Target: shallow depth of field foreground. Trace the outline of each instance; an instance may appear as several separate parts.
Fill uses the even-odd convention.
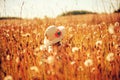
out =
[[[21,20],[17,19],[7,20],[0,20],[0,80],[120,80],[120,15],[118,12],[117,14],[105,15],[90,15],[72,16],[60,17],[53,19],[48,18],[42,19],[25,20],[25,19]],[[43,44],[44,34],[45,29],[50,25],[54,25],[59,26],[63,25],[66,29],[66,33],[61,46],[54,50],[50,47],[49,46],[48,50],[43,50],[41,45]]]

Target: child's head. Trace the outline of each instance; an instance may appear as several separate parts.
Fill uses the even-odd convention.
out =
[[[51,26],[49,26],[46,30],[44,34],[44,45],[48,46],[52,45],[50,46],[60,43],[63,38],[63,37],[65,33],[65,27],[63,26],[59,26],[57,27],[53,25]]]

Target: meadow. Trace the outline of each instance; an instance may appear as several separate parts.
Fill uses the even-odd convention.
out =
[[[50,18],[38,19],[39,18],[32,19],[18,19],[0,20],[0,80],[120,80],[120,13],[115,13],[117,14],[110,14],[108,15],[104,14],[99,14],[101,15],[96,14],[92,15],[93,14],[86,15],[68,16],[53,18],[54,19]],[[56,49],[53,50],[51,47],[47,50],[43,50],[40,45],[43,45],[44,33],[45,29],[50,25],[61,26],[65,26],[66,32],[65,30],[66,33],[62,41],[62,45]]]

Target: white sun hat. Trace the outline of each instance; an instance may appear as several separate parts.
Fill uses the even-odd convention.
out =
[[[61,41],[63,38],[65,34],[65,27],[63,26],[59,26],[57,27],[53,25],[51,26],[49,26],[46,30],[44,34],[44,45],[49,46]]]

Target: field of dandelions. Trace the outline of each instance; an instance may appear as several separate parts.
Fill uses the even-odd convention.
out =
[[[11,20],[0,20],[0,80],[120,80],[120,18],[119,14],[116,14],[112,15],[95,15],[75,16],[59,17],[54,19],[48,18],[42,19],[38,19],[26,20],[28,19],[20,20],[13,19]],[[42,45],[43,45],[44,33],[45,29],[50,25],[61,26],[65,26],[66,30],[65,29],[66,33],[62,41],[62,45],[56,49],[52,49],[52,47],[49,47],[48,50],[43,50]]]

